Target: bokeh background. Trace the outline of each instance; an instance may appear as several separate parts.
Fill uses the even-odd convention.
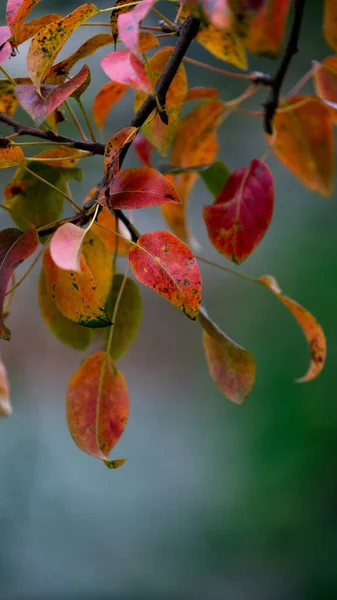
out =
[[[59,343],[42,323],[37,304],[37,270],[22,286],[14,298],[9,324],[12,330],[12,343],[1,342],[1,353],[10,373],[14,416],[0,421],[0,600],[109,599],[134,600],[323,600],[337,598],[337,476],[336,463],[337,441],[337,322],[336,315],[337,293],[336,195],[327,201],[306,189],[270,155],[268,162],[274,173],[277,199],[274,219],[265,239],[241,269],[252,274],[272,273],[285,291],[315,314],[327,332],[328,360],[323,374],[311,384],[296,385],[293,380],[304,373],[309,359],[305,341],[294,319],[267,290],[203,265],[204,301],[211,315],[230,336],[256,355],[257,381],[251,396],[241,408],[223,398],[208,375],[202,348],[200,328],[143,286],[144,316],[139,337],[120,365],[127,378],[131,399],[131,412],[128,426],[112,457],[128,457],[125,467],[113,472],[75,448],[66,427],[64,400],[67,382],[84,356]],[[251,159],[262,155],[266,150],[261,121],[234,113],[220,128],[221,157],[231,169],[248,164]],[[332,54],[321,35],[322,2],[308,1],[299,55],[295,59],[286,84],[287,91],[310,66],[310,61]],[[201,218],[201,207],[212,200],[202,181],[196,187],[190,207],[191,224],[206,257],[227,264],[210,246]],[[244,90],[243,84],[188,66],[189,85],[218,85],[222,99],[231,99]],[[101,175],[101,158],[85,161],[83,182],[71,184],[73,193],[79,204]],[[105,130],[107,135],[128,124],[132,110],[132,92],[111,114]],[[84,97],[88,110],[99,87],[107,80],[97,63],[107,49],[86,60],[92,68],[93,84]],[[81,3],[74,0],[42,0],[34,15],[57,11],[65,15]],[[151,209],[137,212],[136,224],[142,232],[164,227],[158,212]],[[25,75],[25,49],[6,66],[13,76]],[[79,46],[90,31],[83,27],[65,47],[62,57]],[[222,66],[196,44],[188,55]],[[275,62],[250,58],[250,68],[274,70]],[[1,189],[11,176],[1,171]],[[2,228],[9,224],[4,210],[0,216]],[[69,123],[62,131],[76,135]],[[108,0],[99,0],[99,8],[108,7]],[[1,18],[6,6],[1,2]],[[130,153],[129,164],[136,164]]]

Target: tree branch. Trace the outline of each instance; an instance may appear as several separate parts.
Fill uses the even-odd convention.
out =
[[[264,106],[264,128],[267,134],[272,134],[272,122],[279,103],[280,91],[291,61],[293,57],[298,51],[298,42],[302,24],[304,11],[306,0],[294,0],[294,17],[290,36],[281,62],[276,72],[272,77],[263,75],[259,78],[257,78],[256,83],[269,86],[271,87],[270,93]]]

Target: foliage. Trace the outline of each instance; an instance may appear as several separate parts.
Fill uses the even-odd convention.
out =
[[[107,458],[122,434],[128,420],[129,400],[126,381],[115,363],[129,348],[136,336],[141,322],[142,303],[138,284],[128,275],[130,266],[136,279],[164,298],[201,327],[208,370],[220,391],[233,402],[241,404],[253,389],[256,363],[252,354],[230,339],[211,319],[201,302],[202,284],[199,263],[210,261],[194,254],[195,243],[187,218],[188,203],[198,177],[205,183],[209,199],[203,208],[203,217],[211,245],[228,260],[238,265],[249,257],[267,232],[273,216],[274,200],[273,176],[265,162],[271,152],[306,186],[324,196],[332,196],[334,173],[334,124],[337,120],[337,55],[314,64],[285,99],[279,96],[292,56],[296,53],[306,0],[295,0],[291,15],[291,0],[188,0],[178,6],[174,23],[154,8],[156,0],[117,0],[115,6],[99,10],[93,3],[85,3],[65,16],[50,14],[26,22],[39,0],[7,0],[6,25],[0,26],[0,69],[4,77],[0,82],[0,122],[14,129],[14,133],[0,139],[0,169],[17,168],[6,188],[4,206],[17,226],[0,231],[0,338],[9,341],[11,332],[5,324],[8,314],[8,301],[21,282],[14,283],[14,271],[20,263],[37,253],[24,278],[42,256],[38,295],[42,318],[53,333],[64,343],[82,351],[90,345],[95,331],[103,328],[105,349],[88,355],[70,381],[67,394],[67,416],[70,433],[78,447],[115,469],[126,461]],[[230,173],[225,164],[218,160],[218,128],[233,111],[263,118],[267,153]],[[307,310],[284,294],[272,276],[252,277],[223,264],[209,264],[263,286],[289,310],[301,327],[310,349],[309,371],[298,381],[310,381],[319,375],[325,363],[326,339],[318,322]],[[238,98],[224,103],[215,87],[188,87],[187,63],[248,82],[248,87]],[[92,81],[87,64],[76,72],[77,62],[106,46],[110,46],[100,65],[110,81],[97,92],[92,108],[92,121],[80,100]],[[103,132],[108,115],[131,87],[134,91],[134,115],[129,126],[111,134],[105,144],[96,142],[94,126]],[[80,163],[94,155],[102,156],[101,182],[89,192],[81,207],[71,197],[69,180],[82,178]],[[56,59],[69,37],[93,17],[107,14],[111,19],[98,25],[112,30],[89,38],[72,54],[57,64]],[[130,210],[158,206],[169,229],[140,234],[134,225]],[[229,71],[195,61],[186,55],[193,39],[220,60],[230,63],[242,71]],[[244,72],[248,67],[247,52],[276,57],[285,47],[275,74]],[[322,19],[325,39],[337,52],[337,12],[335,0],[325,0]],[[2,65],[14,58],[22,43],[28,39],[27,72],[14,79]],[[12,412],[6,368],[0,360],[0,416],[9,416]],[[264,86],[270,91],[262,112],[244,109],[240,105]],[[63,135],[66,110],[75,123],[81,139],[75,140]],[[131,145],[142,166],[123,169],[123,161]],[[35,123],[28,127],[13,118],[19,105]],[[42,144],[51,147],[33,156],[25,155],[26,147]],[[316,94],[300,94],[302,86],[312,77]],[[147,19],[152,10],[162,18],[157,27],[148,26]],[[89,140],[72,106],[78,107],[91,139]],[[65,200],[70,204],[74,215],[62,219]],[[153,168],[155,150],[163,157],[160,169]],[[128,256],[124,275],[117,270],[122,256]],[[177,37],[177,44],[157,48],[168,36],[170,44]],[[20,137],[30,135],[36,142],[21,143]],[[292,18],[289,39],[285,40],[287,23]]]

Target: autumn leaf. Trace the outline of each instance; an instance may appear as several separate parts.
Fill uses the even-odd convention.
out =
[[[195,88],[190,88],[187,92],[185,99],[185,102],[194,100],[215,98],[217,99],[219,94],[218,90],[214,88],[200,87],[193,87]]]
[[[156,0],[142,0],[139,4],[133,7],[131,11],[123,12],[118,15],[118,30],[120,39],[129,50],[135,55],[141,58],[141,53],[139,47],[139,26],[141,21],[143,21],[154,4]]]
[[[30,115],[37,125],[41,125],[45,119],[82,86],[83,86],[90,76],[89,68],[85,64],[79,73],[75,76],[59,86],[43,85],[40,88],[40,93],[38,94],[34,86],[29,84],[23,85],[19,85],[15,87],[15,93],[21,105],[24,109]]]
[[[118,101],[122,99],[127,90],[127,86],[122,84],[111,81],[104,85],[99,91],[95,97],[92,106],[92,114],[94,122],[99,129],[102,130],[104,126],[109,113],[112,108]]]
[[[48,327],[57,338],[65,344],[75,349],[82,350],[86,349],[92,340],[93,334],[93,330],[79,325],[68,319],[59,311],[54,300],[47,290],[44,268],[42,269],[40,274],[38,291],[39,301],[39,306],[42,318]]]
[[[233,172],[213,204],[203,208],[203,215],[211,243],[219,252],[234,262],[240,264],[251,254],[266,233],[273,215],[274,199],[273,180],[272,175],[267,166],[261,160],[253,160],[248,168],[240,168]]]
[[[28,73],[39,94],[41,85],[45,78],[48,74],[52,64],[68,39],[77,28],[91,17],[97,14],[98,10],[94,4],[87,3],[80,6],[65,17],[42,28],[34,37],[31,42],[28,50],[27,61]]]
[[[118,19],[120,15],[125,13],[131,11],[133,7],[130,4],[129,0],[117,0],[114,5],[114,10],[112,10],[110,20],[110,24],[115,50],[117,45],[118,37]]]
[[[12,49],[11,45],[8,41],[11,36],[11,34],[10,30],[7,26],[3,26],[1,27],[0,28],[0,64],[4,62],[6,60],[11,56]]]
[[[14,92],[14,85],[7,81],[0,81],[0,111],[6,113],[9,117],[13,117],[16,111],[18,104],[19,104]]]
[[[104,205],[106,204],[111,209],[129,209],[144,208],[152,206],[157,206],[164,203],[181,203],[173,185],[160,173],[154,169],[147,167],[125,169],[116,174],[109,188],[109,195],[104,196],[97,201]]]
[[[154,147],[149,140],[145,137],[143,133],[139,132],[133,143],[133,148],[138,159],[146,166],[151,167],[151,155],[154,149]]]
[[[88,357],[72,377],[69,383],[66,401],[68,426],[72,437],[76,445],[83,451],[100,459],[106,459],[113,448],[120,438],[127,423],[129,411],[129,398],[126,383],[122,374],[115,366],[110,356],[103,352],[97,352]]]
[[[253,355],[230,339],[209,317],[204,307],[200,307],[199,320],[203,330],[203,342],[209,371],[210,375],[216,384],[219,390],[231,401],[238,404],[242,404],[251,391],[255,381],[255,361]]]
[[[247,36],[244,42],[247,49],[254,54],[273,57],[277,55],[281,49],[285,34],[287,19],[291,4],[291,0],[266,0],[262,5],[256,16],[251,19],[249,23]]]
[[[330,113],[333,121],[337,123],[337,56],[330,56],[319,63],[313,60],[313,78],[317,95],[332,109]]]
[[[0,231],[0,322],[0,338],[10,341],[11,334],[10,330],[4,325],[3,318],[3,310],[5,294],[10,281],[15,269],[25,260],[31,256],[35,251],[38,245],[38,235],[35,229],[31,228],[27,229],[23,234],[19,229],[13,228],[8,228]]]
[[[18,45],[17,37],[19,36],[20,30],[25,20],[32,10],[41,0],[7,0],[6,9],[6,19],[12,34],[15,45]]]
[[[124,147],[132,142],[136,135],[138,130],[135,127],[129,126],[114,134],[108,141],[105,146],[104,157],[104,162],[105,184],[108,186],[119,170],[119,157]]]
[[[215,27],[219,29],[228,30],[232,29],[232,25],[233,17],[229,1],[227,0],[202,0],[202,7],[209,20]]]
[[[12,407],[10,401],[10,397],[9,386],[6,367],[0,357],[0,417],[7,416],[11,416],[12,412]]]
[[[112,344],[110,354],[113,360],[117,360],[126,353],[136,337],[141,323],[142,311],[142,304],[140,291],[138,286],[132,279],[127,278],[124,284],[122,295],[120,296],[117,314],[113,326],[113,333]],[[107,304],[109,314],[112,315],[118,298],[124,277],[124,275],[118,274],[114,276],[113,283]],[[107,339],[110,334],[110,328],[107,328]]]
[[[139,33],[138,41],[139,49],[141,53],[145,53],[149,50],[151,49],[159,46],[159,42],[155,35],[147,31],[143,31]]]
[[[159,115],[156,115],[150,123],[142,127],[142,131],[152,144],[164,157],[174,137],[188,88],[186,72],[184,67],[181,63],[166,95],[165,105],[165,109],[168,116],[168,124],[163,123]],[[149,60],[149,66],[152,72],[153,81],[156,84],[172,54],[173,48],[165,48],[158,50]],[[135,99],[134,110],[138,111],[140,107],[146,99],[146,94],[138,90]]]
[[[44,164],[55,168],[64,169],[73,169],[78,163],[80,159],[87,155],[84,151],[72,147],[59,145],[59,146],[46,150],[34,156],[34,158],[44,162]]]
[[[71,223],[65,223],[56,230],[52,237],[50,245],[50,252],[52,260],[59,268],[80,273],[81,271],[81,264],[82,244],[85,233],[85,230]]]
[[[107,55],[102,59],[101,64],[102,69],[111,80],[129,87],[144,91],[149,95],[152,91],[152,87],[150,79],[145,67],[139,58],[130,53],[127,49],[121,51],[113,52]]]
[[[302,329],[309,346],[311,355],[309,367],[307,373],[301,378],[296,382],[309,382],[318,376],[323,369],[326,357],[326,341],[324,333],[321,327],[313,315],[294,300],[283,294],[276,280],[271,275],[263,275],[258,280],[268,289],[285,305],[295,318]]]
[[[331,47],[337,52],[337,5],[335,0],[324,0],[324,6],[323,29],[324,35],[326,40]]]
[[[7,145],[9,146],[0,149],[0,169],[3,169],[19,165],[24,163],[25,158],[22,150],[20,146]]]
[[[272,148],[276,155],[286,167],[290,170],[309,188],[325,196],[331,196],[333,189],[334,163],[334,140],[333,127],[329,108],[318,98],[314,96],[305,96],[299,95],[283,101],[274,119],[274,125],[276,136]]]
[[[199,171],[200,177],[204,182],[211,194],[217,197],[227,182],[230,175],[230,172],[226,166],[222,161],[216,161],[208,167]]]
[[[15,38],[15,44],[18,46],[22,44],[37,34],[40,29],[45,26],[57,20],[61,19],[61,15],[52,13],[54,14],[48,14],[24,24],[18,31]]]
[[[102,208],[97,217],[96,222],[92,225],[92,229],[99,235],[104,242],[111,253],[115,253],[117,249],[117,255],[124,256],[128,254],[130,247],[130,243],[131,237],[129,232],[123,223],[117,220],[114,214],[107,208]],[[121,235],[117,236],[115,232],[117,232]]]
[[[223,31],[210,24],[198,33],[196,39],[200,44],[216,57],[241,69],[246,70],[248,66],[246,52],[241,38],[232,30]]]
[[[201,277],[196,259],[190,249],[182,242],[172,234],[166,231],[156,231],[142,235],[137,242],[129,252],[129,261],[137,279],[170,302],[194,321],[198,315],[201,298]]]

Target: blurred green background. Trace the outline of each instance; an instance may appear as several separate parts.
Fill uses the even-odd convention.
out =
[[[337,289],[336,198],[325,200],[306,189],[270,155],[267,161],[275,177],[277,203],[273,222],[264,240],[241,270],[255,274],[272,273],[283,289],[315,314],[325,330],[328,342],[328,362],[322,375],[311,384],[296,385],[293,380],[306,372],[308,353],[303,335],[291,315],[264,289],[203,265],[204,301],[210,314],[228,334],[256,355],[257,381],[251,396],[241,408],[223,398],[208,375],[202,348],[200,328],[143,286],[144,316],[139,337],[120,365],[128,381],[131,400],[130,422],[112,457],[128,457],[126,465],[113,473],[75,447],[67,430],[64,403],[67,382],[84,356],[56,341],[43,324],[37,306],[37,270],[18,290],[11,309],[12,343],[1,342],[1,353],[10,373],[14,416],[0,421],[0,600],[108,599],[135,600],[321,600],[337,598],[337,480],[336,457],[337,445],[336,372],[337,350]],[[236,114],[225,121],[219,132],[222,158],[231,170],[248,164],[251,159],[262,155],[266,148],[260,120]],[[286,84],[286,92],[310,66],[310,61],[332,54],[321,35],[322,2],[311,0],[307,4],[300,54],[295,59]],[[201,218],[201,207],[212,199],[201,181],[197,186],[190,205],[191,223],[205,256],[226,264],[210,245]],[[244,89],[243,84],[189,66],[189,85],[219,86],[221,99],[231,99]],[[102,159],[95,158],[84,163],[84,182],[71,184],[77,203],[101,177]],[[111,114],[105,130],[112,133],[130,122],[132,92]],[[92,69],[93,84],[84,97],[88,109],[97,90],[107,80],[97,62],[108,50],[104,49],[86,61]],[[34,14],[58,11],[65,15],[81,3],[74,0],[43,0]],[[136,225],[143,232],[164,226],[157,211],[151,209],[137,212]],[[25,75],[25,49],[6,65],[12,76]],[[79,46],[90,32],[83,27],[64,48],[63,57]],[[250,57],[250,69],[275,70],[275,63]],[[222,66],[196,44],[188,55]],[[10,179],[10,173],[1,171],[1,187]],[[2,229],[10,223],[4,211],[0,215]],[[69,124],[61,129],[70,135],[76,135]],[[99,8],[108,7],[108,0],[96,2]],[[262,103],[266,92],[257,97]],[[136,164],[130,153],[129,164]]]

